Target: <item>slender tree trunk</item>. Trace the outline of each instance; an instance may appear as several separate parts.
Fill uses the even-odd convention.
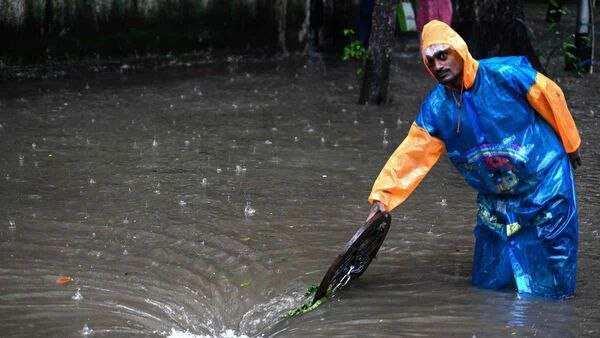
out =
[[[376,0],[374,6],[371,33],[369,40],[369,46],[365,63],[364,76],[359,99],[359,104],[381,104],[387,102],[387,95],[389,83],[389,77],[394,29],[396,22],[396,12],[397,0]]]
[[[475,58],[483,58],[497,56],[520,55],[526,56],[534,67],[540,71],[542,67],[528,35],[528,29],[524,21],[523,5],[521,0],[457,0],[456,5],[454,24],[457,31],[466,41],[470,51]]]
[[[287,22],[287,0],[277,0],[276,4],[277,8],[278,24],[278,39],[281,50],[284,55],[288,55],[288,52],[286,44]]]

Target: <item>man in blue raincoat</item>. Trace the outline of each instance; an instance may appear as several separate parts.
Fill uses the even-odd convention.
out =
[[[504,57],[476,60],[471,56],[463,39],[445,23],[433,20],[423,28],[421,52],[427,69],[439,82],[426,99],[406,138],[390,158],[375,181],[369,200],[373,205],[369,218],[378,210],[390,211],[405,201],[445,150],[468,184],[478,190],[479,209],[474,233],[476,238],[472,279],[474,285],[485,288],[498,289],[515,284],[519,293],[561,298],[574,295],[576,280],[578,237],[578,221],[573,170],[582,163],[579,155],[580,137],[561,90],[554,82],[534,70],[525,57]]]

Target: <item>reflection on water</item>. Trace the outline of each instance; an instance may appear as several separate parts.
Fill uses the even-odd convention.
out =
[[[357,282],[312,313],[283,320],[280,315],[301,304],[308,285],[318,282],[334,257],[364,219],[369,208],[366,199],[376,174],[406,133],[422,99],[432,84],[422,69],[414,67],[417,57],[409,63],[396,65],[392,73],[393,103],[385,107],[357,107],[356,79],[350,66],[334,66],[321,75],[310,74],[301,64],[262,64],[238,67],[236,72],[217,74],[196,69],[184,74],[176,71],[117,78],[99,77],[78,81],[50,81],[3,85],[0,101],[0,314],[3,318],[0,330],[4,336],[115,336],[230,337],[262,335],[323,336],[444,336],[449,333],[460,336],[594,336],[600,333],[597,254],[600,244],[596,221],[600,216],[598,154],[593,145],[598,143],[598,99],[593,89],[574,78],[562,79],[584,140],[583,154],[585,166],[576,173],[580,210],[581,248],[577,298],[560,302],[520,297],[512,291],[491,292],[470,286],[475,209],[474,194],[444,158],[406,204],[395,212],[392,227],[377,260]],[[57,286],[56,278],[71,276],[74,282]],[[596,73],[586,79],[597,84],[600,79]]]

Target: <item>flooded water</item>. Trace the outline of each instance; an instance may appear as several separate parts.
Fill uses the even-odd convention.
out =
[[[562,302],[521,296],[512,291],[495,292],[474,288],[470,284],[475,216],[475,195],[444,156],[412,197],[393,213],[393,224],[378,258],[358,281],[312,313],[282,320],[283,313],[302,304],[307,286],[319,282],[332,260],[364,220],[369,208],[366,198],[381,167],[406,134],[424,96],[433,85],[414,52],[396,54],[392,76],[392,103],[384,107],[356,106],[358,86],[352,65],[335,65],[316,76],[300,63],[282,62],[229,66],[213,69],[170,70],[126,76],[104,75],[80,79],[1,84],[0,93],[0,328],[1,336],[171,336],[175,337],[296,336],[600,336],[599,282],[600,232],[599,152],[600,99],[597,95],[600,76],[560,79],[582,134],[584,166],[576,172],[580,214],[580,257],[577,297]],[[55,281],[66,275],[74,280],[59,286]]]

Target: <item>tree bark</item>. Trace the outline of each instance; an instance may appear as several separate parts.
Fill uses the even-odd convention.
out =
[[[535,69],[541,70],[541,64],[528,35],[528,29],[524,21],[523,6],[521,0],[457,0],[454,21],[456,30],[466,42],[472,55],[476,58],[484,58],[496,56],[525,55],[529,60]]]
[[[394,29],[396,22],[396,12],[397,0],[376,0],[374,6],[371,33],[369,40],[369,46],[365,62],[363,80],[360,91],[359,104],[381,104],[387,102],[387,95],[389,83],[389,77]]]

